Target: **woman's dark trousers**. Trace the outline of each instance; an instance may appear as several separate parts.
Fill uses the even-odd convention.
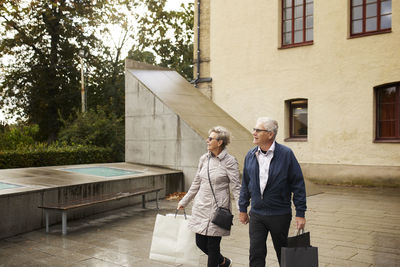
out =
[[[250,254],[249,258],[250,262],[250,267],[265,267],[265,260],[267,253],[267,248],[266,244],[268,233],[270,232],[278,260],[280,265],[281,255],[281,247],[287,246],[287,240],[289,228],[290,227],[291,215],[265,216],[252,213],[250,215],[249,229],[250,243]]]
[[[204,253],[208,255],[208,262],[207,267],[216,267],[224,261],[224,257],[220,254],[220,247],[221,237],[219,236],[209,236],[201,235],[196,233],[196,244]]]

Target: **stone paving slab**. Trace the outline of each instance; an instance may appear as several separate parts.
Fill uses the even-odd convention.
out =
[[[306,230],[311,232],[311,244],[319,248],[319,266],[345,266],[354,267],[375,266],[400,267],[400,189],[365,188],[321,186],[322,193],[307,198],[308,208]],[[0,267],[17,266],[139,266],[165,267],[178,266],[154,261],[148,259],[156,213],[155,203],[149,203],[149,209],[143,210],[139,205],[96,215],[80,220],[70,222],[68,236],[61,236],[61,225],[52,225],[48,235],[43,229],[0,240]],[[237,210],[235,210],[234,224],[231,236],[222,238],[221,250],[223,254],[232,259],[235,267],[248,266],[248,250],[249,246],[248,227],[238,222]],[[267,266],[278,267],[271,240],[267,241]],[[176,201],[162,200],[160,214],[172,213],[177,205]],[[202,255],[197,266],[206,266],[207,257]],[[290,231],[291,236],[294,232],[294,219]]]

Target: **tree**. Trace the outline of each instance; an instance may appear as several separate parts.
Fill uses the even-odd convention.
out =
[[[84,60],[90,63],[89,73],[95,77],[109,77],[111,72],[112,81],[119,72],[120,56],[117,55],[113,65],[106,64],[103,55],[110,56],[110,52],[96,35],[99,30],[98,25],[103,25],[110,21],[116,21],[118,16],[117,5],[132,6],[134,1],[111,0],[33,0],[29,1],[15,0],[0,0],[0,35],[1,39],[0,48],[0,57],[12,56],[13,60],[11,64],[0,66],[4,75],[0,81],[0,105],[10,107],[10,111],[14,114],[27,119],[27,123],[37,123],[40,128],[41,139],[51,141],[55,139],[57,133],[61,126],[59,115],[66,118],[76,109],[80,106],[80,69],[77,55],[79,50],[82,49],[90,53]],[[94,91],[105,82],[98,81],[90,89]]]
[[[39,141],[54,141],[65,118],[74,117],[81,106],[80,91],[80,67],[78,55],[80,48],[89,53],[84,59],[88,109],[96,110],[100,106],[105,113],[115,113],[118,118],[124,117],[124,63],[122,54],[129,41],[134,40],[135,46],[128,56],[151,63],[175,69],[190,80],[192,75],[193,4],[186,5],[179,11],[165,11],[165,0],[0,0],[0,67],[2,74],[0,78],[0,106],[8,108],[9,113],[19,116],[29,124],[39,124]],[[111,35],[113,25],[118,25],[123,33],[119,41],[110,46],[105,44],[104,38]],[[6,57],[13,60],[7,64],[1,61]],[[141,15],[142,9],[135,8],[140,4],[146,9]],[[131,17],[137,18],[136,22],[129,21]],[[135,34],[134,27],[139,28],[139,33]]]
[[[174,69],[182,75],[189,81],[193,79],[193,43],[194,3],[181,4],[181,9],[168,11],[165,7],[167,0],[143,0],[144,6],[146,10],[143,14],[138,16],[138,44],[133,47],[128,57],[137,60],[143,59],[148,63],[154,58],[148,53],[154,53],[158,65]]]

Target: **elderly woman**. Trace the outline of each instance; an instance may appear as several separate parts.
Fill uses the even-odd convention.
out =
[[[240,187],[238,163],[236,159],[228,153],[226,147],[230,141],[230,133],[224,128],[219,125],[209,130],[209,136],[206,141],[207,143],[208,152],[200,157],[198,169],[190,188],[186,195],[178,204],[178,209],[184,209],[194,197],[194,203],[192,209],[192,215],[189,221],[188,225],[191,230],[196,233],[196,244],[204,253],[208,255],[208,267],[231,266],[231,260],[221,255],[220,250],[220,244],[222,237],[230,235],[230,231],[222,228],[212,223],[212,217],[218,206],[231,209],[230,193],[230,189],[232,190],[236,205],[240,195]],[[217,204],[215,201],[212,191],[213,188]],[[210,186],[210,180],[212,185],[212,190]]]

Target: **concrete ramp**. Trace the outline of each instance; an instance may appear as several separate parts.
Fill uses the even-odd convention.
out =
[[[125,152],[126,162],[133,162],[167,167],[182,170],[185,176],[185,182],[184,189],[188,189],[197,169],[199,157],[207,151],[205,140],[208,136],[208,130],[214,126],[220,125],[226,127],[231,133],[231,143],[228,147],[229,152],[237,158],[241,170],[243,166],[244,157],[252,144],[252,138],[251,133],[219,107],[200,92],[176,72],[128,60],[126,66],[126,147]]]
[[[189,187],[197,169],[199,157],[207,151],[205,140],[208,136],[208,130],[214,126],[220,125],[226,127],[231,133],[231,143],[228,147],[228,151],[238,160],[240,170],[242,170],[245,155],[253,145],[251,133],[222,109],[204,95],[175,71],[128,60],[126,60],[126,138],[125,161],[130,162],[162,166],[182,170],[185,177],[185,191]]]

